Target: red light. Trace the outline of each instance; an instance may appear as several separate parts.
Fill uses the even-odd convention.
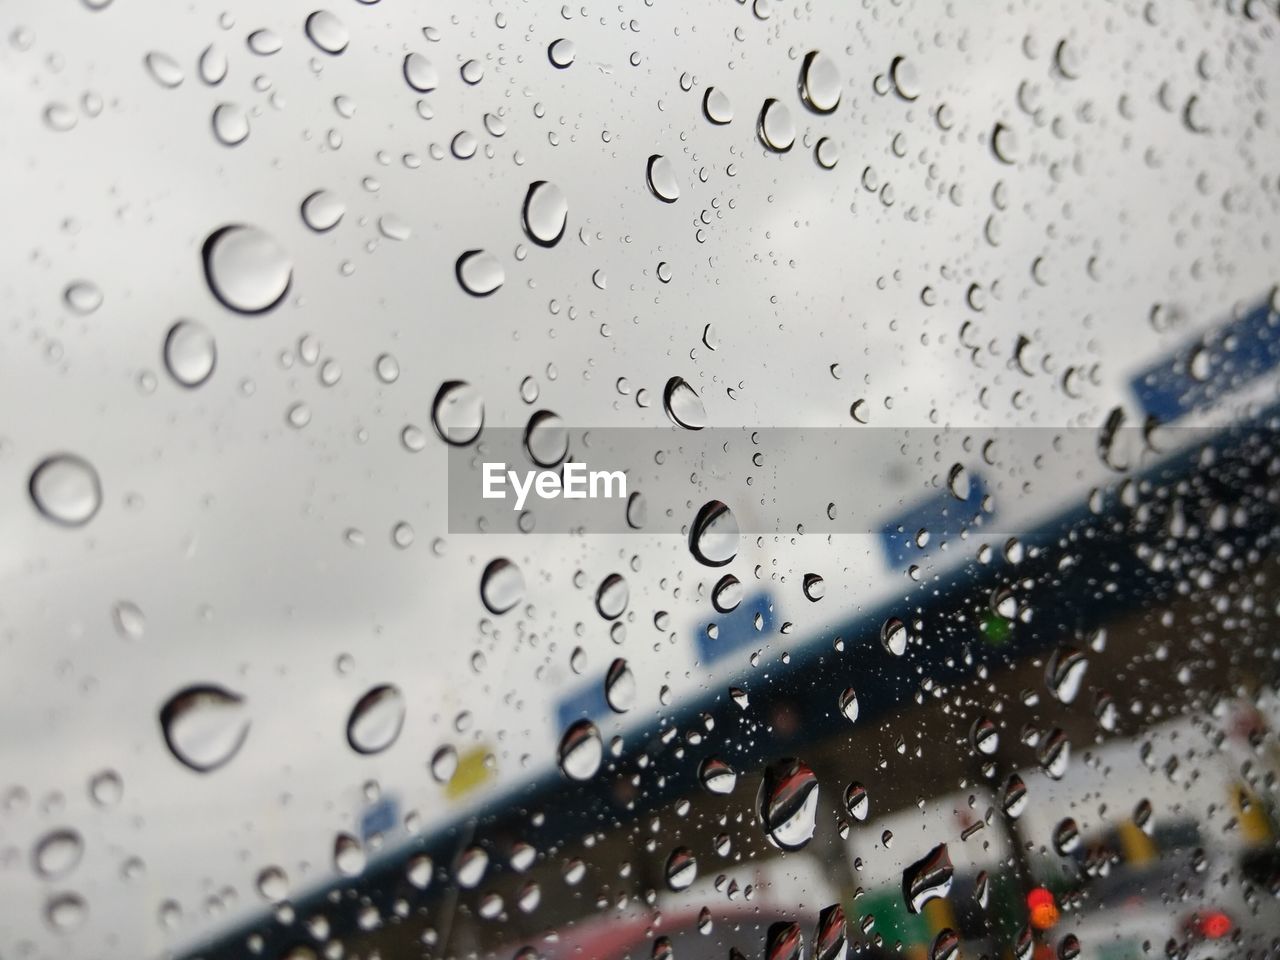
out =
[[[1050,891],[1042,887],[1036,887],[1029,892],[1026,900],[1029,912],[1030,923],[1036,930],[1047,930],[1056,924],[1060,915],[1054,896]]]
[[[1220,911],[1213,911],[1199,918],[1197,928],[1201,935],[1208,939],[1218,939],[1227,935],[1232,927],[1232,922],[1229,916]]]

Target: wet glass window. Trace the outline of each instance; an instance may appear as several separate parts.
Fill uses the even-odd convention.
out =
[[[0,704],[0,956],[198,960],[1123,960],[1275,957],[1280,951],[1280,116],[1280,12],[1274,0],[1087,0],[1074,4],[924,0],[634,0],[550,2],[7,0],[0,8],[3,331],[0,335]]]

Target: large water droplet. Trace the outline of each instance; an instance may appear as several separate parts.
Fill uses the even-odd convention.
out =
[[[701,398],[693,387],[681,377],[676,376],[669,379],[664,389],[664,408],[668,416],[676,425],[693,430],[702,429],[706,424],[706,410]]]
[[[1087,658],[1078,650],[1070,647],[1061,647],[1052,654],[1046,667],[1046,683],[1051,692],[1061,703],[1070,704],[1075,700],[1081,687],[1088,664]]]
[[[925,904],[931,900],[946,897],[949,893],[953,882],[954,870],[946,844],[939,844],[921,859],[910,865],[904,870],[902,882],[903,897],[912,913],[920,913]]]
[[[247,737],[250,725],[243,697],[218,686],[210,685],[197,685],[183,689],[168,700],[160,710],[160,723],[165,740],[175,757],[190,768],[199,772],[210,772],[230,761],[241,748]]]
[[[58,879],[67,875],[78,865],[83,855],[84,843],[80,834],[71,828],[59,828],[46,833],[37,841],[32,854],[32,864],[36,873],[45,880]]]
[[[790,150],[794,143],[796,135],[795,125],[790,110],[778,100],[769,97],[764,103],[758,121],[758,135],[763,145],[772,151],[782,153]]]
[[[1015,162],[1018,143],[1016,135],[1006,124],[998,122],[993,128],[990,140],[992,150],[996,158],[1002,163],[1011,164]]]
[[[797,759],[787,758],[766,766],[757,798],[757,813],[768,840],[780,849],[788,851],[799,850],[811,840],[816,829],[818,786],[817,777],[807,765]]]
[[[439,389],[433,402],[432,421],[438,436],[451,445],[464,446],[474,442],[481,432],[484,422],[484,404],[479,392],[469,383],[462,381],[447,381]]]
[[[1053,839],[1054,848],[1059,855],[1068,856],[1079,847],[1081,838],[1077,822],[1072,818],[1068,817],[1059,822],[1054,830]]]
[[[937,935],[932,944],[930,955],[931,960],[959,960],[960,938],[952,928],[944,928]]]
[[[476,297],[483,297],[491,295],[501,287],[505,280],[505,270],[496,256],[483,250],[476,249],[464,252],[457,260],[455,270],[458,281],[465,291]]]
[[[853,781],[846,787],[844,798],[846,810],[855,820],[862,821],[866,819],[869,812],[869,798],[865,788],[859,781]]]
[[[729,507],[721,501],[713,500],[703,505],[696,515],[690,529],[689,542],[691,553],[702,564],[714,567],[726,565],[736,556],[740,537],[740,528]]]
[[[1046,737],[1039,750],[1037,758],[1041,767],[1048,776],[1055,780],[1061,779],[1065,774],[1069,764],[1070,754],[1070,744],[1064,732],[1059,729],[1055,729]]]
[[[407,55],[403,63],[403,74],[406,81],[413,90],[420,92],[430,92],[438,86],[439,80],[438,73],[435,67],[426,57],[421,54],[415,52]]]
[[[573,780],[584,781],[594,776],[601,766],[604,751],[602,742],[598,729],[590,721],[580,720],[569,726],[561,740],[558,753],[560,768],[566,776]]]
[[[697,861],[691,850],[685,847],[678,847],[669,855],[665,870],[665,876],[668,887],[675,891],[685,890],[693,883],[697,875]]]
[[[599,613],[605,620],[614,620],[621,616],[625,610],[629,599],[629,589],[625,579],[619,574],[615,573],[607,576],[599,586],[596,596],[596,606]]]
[[[144,63],[148,72],[159,85],[165,88],[170,89],[178,87],[184,80],[184,75],[180,65],[171,57],[163,52],[153,51],[144,56]]]
[[[1006,815],[1012,819],[1018,819],[1025,810],[1029,801],[1026,785],[1022,778],[1017,774],[1011,774],[1006,781],[1003,793],[1002,805]]]
[[[764,960],[804,960],[804,940],[799,923],[791,921],[779,921],[770,925],[766,934],[765,955]]]
[[[856,691],[851,687],[844,690],[840,695],[839,700],[839,707],[841,712],[848,721],[855,722],[859,714],[859,706]]]
[[[713,607],[720,613],[726,614],[731,612],[738,607],[743,597],[743,590],[737,577],[727,573],[717,583],[712,591],[711,598]]]
[[[246,111],[237,104],[229,102],[217,104],[211,116],[212,129],[219,142],[226,146],[236,146],[245,141],[250,133],[249,117]]]
[[[347,723],[347,738],[350,745],[356,752],[363,754],[374,754],[384,751],[396,741],[403,726],[406,709],[404,698],[399,689],[393,685],[383,684],[371,689],[361,697],[352,710]]]
[[[839,105],[841,94],[839,73],[832,59],[818,51],[810,51],[804,58],[801,69],[799,87],[802,102],[810,109],[818,113],[825,114],[834,111]]]
[[[88,917],[88,906],[82,897],[74,893],[63,893],[52,896],[46,903],[45,912],[46,920],[53,929],[60,931],[69,931],[80,927]]]
[[[269,56],[279,52],[284,46],[282,38],[271,29],[263,28],[253,31],[247,38],[247,45],[252,52],[260,56]]]
[[[616,658],[609,667],[604,681],[606,701],[611,709],[618,713],[625,713],[633,707],[636,699],[636,683],[634,675],[623,658]]]
[[[339,833],[335,839],[333,854],[333,863],[336,870],[341,874],[347,876],[357,876],[363,872],[366,864],[366,854],[362,845],[355,837],[345,833]]]
[[[217,46],[210,45],[203,50],[198,60],[198,71],[202,80],[211,87],[220,83],[225,79],[229,67],[227,58]]]
[[[501,615],[513,608],[522,600],[525,589],[524,577],[519,567],[506,558],[497,558],[488,564],[482,574],[480,589],[482,602],[492,614]]]
[[[550,411],[540,410],[532,415],[526,427],[524,439],[524,446],[531,460],[540,467],[549,468],[555,467],[568,456],[569,439],[567,427],[558,415]]]
[[[166,368],[175,381],[187,388],[194,388],[205,382],[212,374],[216,365],[216,345],[212,334],[202,325],[193,321],[183,320],[173,324],[166,336],[164,347],[164,359]]]
[[[808,573],[803,576],[802,587],[805,597],[812,602],[816,602],[822,599],[825,594],[825,581],[821,576],[815,573]]]
[[[846,917],[841,905],[837,903],[824,908],[819,915],[814,944],[814,960],[845,960],[847,953]]]
[[[897,94],[905,100],[914,101],[921,94],[921,89],[918,72],[913,63],[901,55],[893,59],[890,68],[890,80]]]
[[[305,32],[309,39],[321,50],[332,55],[342,54],[349,42],[349,34],[347,28],[335,14],[326,10],[317,10],[309,15],[305,22]]]
[[[730,123],[733,118],[733,110],[731,102],[726,93],[720,88],[712,86],[707,88],[703,100],[703,112],[707,119],[715,125],[724,125]]]
[[[881,642],[884,648],[894,656],[902,656],[905,652],[910,638],[906,624],[897,617],[889,617],[883,624],[881,630]]]
[[[257,227],[235,224],[223,227],[211,233],[204,243],[202,251],[206,279],[211,292],[224,306],[244,314],[261,314],[275,307],[287,293],[292,280],[292,261],[273,237]]]
[[[971,728],[970,737],[975,750],[982,755],[993,755],[998,748],[999,740],[999,732],[995,723],[987,715],[981,715],[975,719]]]
[[[98,473],[89,462],[73,454],[58,454],[46,458],[32,472],[29,483],[30,496],[40,513],[49,520],[68,526],[80,526],[91,520],[101,506],[102,494]]]
[[[679,197],[680,193],[679,184],[674,167],[669,159],[661,155],[650,155],[647,163],[646,176],[647,183],[654,196],[666,203],[674,203]]]
[[[337,225],[345,214],[345,205],[335,193],[327,190],[317,190],[306,197],[301,204],[300,210],[303,222],[315,232],[325,232]]]
[[[572,65],[576,57],[576,46],[573,41],[564,38],[553,41],[548,48],[548,58],[552,65],[560,69],[564,69]]]
[[[534,242],[549,248],[559,242],[565,231],[568,211],[566,198],[562,190],[554,184],[546,181],[536,181],[530,185],[525,198],[522,215],[525,232]]]

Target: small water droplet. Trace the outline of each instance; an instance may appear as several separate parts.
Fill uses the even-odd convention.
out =
[[[273,308],[283,299],[291,284],[293,266],[289,257],[273,237],[257,227],[237,224],[222,227],[210,234],[201,249],[206,278],[210,291],[224,306],[244,314],[261,314]]]
[[[567,427],[558,415],[550,411],[541,410],[534,413],[526,426],[524,438],[525,449],[533,463],[544,468],[551,468],[556,466],[568,456],[569,439]]]
[[[711,598],[713,606],[719,613],[726,614],[731,612],[739,606],[743,596],[743,590],[737,577],[727,574],[717,582],[712,591]]]
[[[576,46],[573,41],[564,38],[553,41],[548,48],[548,59],[553,66],[560,69],[565,69],[574,63],[576,56]]]
[[[117,631],[123,638],[133,640],[141,639],[145,631],[145,618],[141,609],[136,604],[126,600],[117,602],[113,607],[112,614],[112,619]]]
[[[611,709],[618,713],[624,713],[633,708],[636,697],[636,683],[634,675],[623,658],[616,658],[611,664],[606,674],[604,684],[606,701]]]
[[[317,190],[306,197],[301,204],[300,210],[303,221],[311,229],[320,233],[330,230],[340,222],[345,213],[345,206],[336,194],[327,190]]]
[[[501,615],[515,607],[523,598],[525,587],[524,577],[519,567],[506,558],[497,558],[488,564],[482,574],[480,590],[482,602],[493,615]]]
[[[703,760],[699,767],[699,779],[703,787],[710,793],[718,795],[728,795],[736,788],[737,774],[726,762],[718,758],[710,757]]]
[[[691,553],[702,564],[714,567],[727,565],[736,556],[740,537],[740,530],[737,521],[729,507],[721,501],[711,500],[698,510],[690,529],[689,542]]]
[[[389,684],[382,684],[374,687],[364,694],[352,709],[347,725],[347,740],[354,751],[366,755],[379,753],[390,747],[397,739],[403,726],[406,710],[404,697],[398,688]]]
[[[64,292],[64,301],[72,311],[81,315],[87,315],[96,311],[102,304],[104,299],[100,288],[95,284],[89,281],[75,281],[67,286]]]
[[[57,454],[44,459],[32,472],[29,483],[29,492],[34,504],[42,515],[51,521],[67,526],[80,526],[91,520],[101,506],[102,492],[98,473],[89,462],[73,454]]]
[[[703,113],[711,123],[718,125],[724,125],[731,122],[734,114],[731,102],[726,93],[720,88],[712,86],[707,88],[703,98]]]
[[[646,176],[647,183],[654,196],[666,203],[673,203],[679,198],[680,190],[674,167],[670,160],[664,156],[655,154],[650,156],[647,163]]]
[[[178,63],[170,56],[162,52],[152,51],[144,56],[144,65],[154,81],[164,88],[171,89],[178,87],[184,81],[184,74]]]
[[[866,820],[869,812],[869,801],[866,789],[860,782],[852,781],[846,789],[844,796],[845,807],[848,812],[855,820],[862,821]]]
[[[606,577],[601,583],[596,594],[596,609],[605,620],[616,620],[625,610],[629,600],[629,589],[625,579],[620,574],[614,573]]]
[[[668,416],[676,425],[692,430],[701,430],[706,424],[706,410],[701,398],[690,384],[680,376],[670,377],[665,387],[663,396],[664,408]]]
[[[883,624],[881,630],[881,641],[884,648],[894,656],[902,656],[905,652],[910,638],[906,624],[898,618],[890,617]]]
[[[584,781],[593,777],[599,769],[603,760],[604,748],[598,729],[588,720],[579,720],[568,727],[560,742],[558,754],[560,768],[566,776],[573,780]]]
[[[193,388],[200,386],[213,374],[216,364],[216,345],[212,334],[202,325],[194,321],[180,320],[170,328],[165,338],[163,355],[165,366],[171,377],[184,387]]]
[[[329,11],[321,9],[311,13],[305,21],[305,33],[315,46],[322,51],[331,55],[341,54],[347,47],[349,42],[349,33],[345,25],[336,15]]]
[[[668,887],[674,891],[684,890],[691,886],[697,876],[697,861],[692,852],[686,847],[678,847],[669,855],[665,870],[665,876]]]
[[[845,689],[841,694],[839,698],[839,707],[841,712],[849,722],[856,722],[859,712],[859,706],[856,691],[851,687]]]
[[[88,917],[88,904],[76,893],[62,893],[50,897],[45,906],[45,916],[48,923],[53,929],[60,931],[71,931],[81,926]]]
[[[913,63],[904,57],[898,56],[893,59],[890,68],[890,79],[894,89],[901,98],[908,101],[914,101],[919,97],[921,90],[918,72]]]
[[[464,252],[456,262],[456,277],[465,291],[476,297],[486,297],[497,291],[505,282],[505,271],[497,257],[486,251],[477,249]]]
[[[351,877],[360,875],[364,871],[366,863],[366,853],[360,842],[352,835],[345,833],[341,833],[336,836],[333,851],[333,863],[336,870],[342,875]]]
[[[833,112],[839,105],[841,94],[839,73],[833,60],[819,51],[814,50],[806,54],[802,64],[799,85],[801,99],[805,106],[816,113],[825,114]]]
[[[418,53],[414,52],[407,55],[403,62],[403,76],[411,88],[418,92],[426,93],[434,90],[439,84],[438,72],[432,63],[426,57]]]
[[[462,381],[447,381],[439,389],[432,405],[432,421],[439,438],[452,445],[464,446],[474,442],[481,432],[484,422],[484,404],[479,392],[469,383]]]
[[[250,724],[243,696],[214,685],[195,685],[181,690],[167,701],[161,709],[159,718],[165,741],[176,758],[190,768],[203,773],[212,771],[230,761],[242,747],[248,735]]]
[[[793,146],[796,135],[795,125],[790,110],[778,100],[771,98],[765,100],[758,120],[757,133],[763,145],[771,151],[781,153],[789,151]]]
[[[821,576],[815,573],[806,573],[803,579],[803,591],[806,598],[812,602],[816,602],[822,599],[825,594],[825,581]]]
[[[60,879],[70,873],[79,863],[83,856],[84,842],[79,832],[69,828],[59,828],[44,834],[37,842],[32,853],[32,864],[35,871],[41,878],[48,880]]]
[[[557,244],[565,232],[568,211],[566,198],[562,190],[554,184],[546,181],[536,181],[530,185],[526,195],[522,211],[523,226],[530,239],[540,246],[551,247]]]
[[[215,107],[211,117],[212,128],[216,138],[225,146],[234,147],[245,141],[250,133],[249,114],[237,104],[230,102],[222,102]]]

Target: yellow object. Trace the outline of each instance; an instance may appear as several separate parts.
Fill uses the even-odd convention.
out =
[[[481,745],[462,753],[459,758],[456,770],[446,785],[445,792],[449,799],[456,800],[479,788],[492,779],[494,774],[486,762],[489,752],[488,746]]]

